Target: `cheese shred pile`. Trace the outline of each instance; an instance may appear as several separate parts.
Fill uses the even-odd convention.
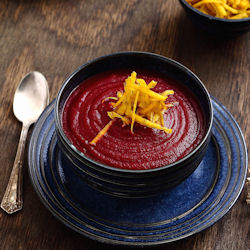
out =
[[[186,0],[190,5],[204,13],[208,15],[214,16],[219,18],[232,19],[237,19],[248,18],[250,15],[250,0]]]
[[[161,93],[154,92],[152,89],[157,85],[157,82],[153,80],[147,84],[144,79],[137,78],[136,72],[132,72],[130,76],[125,80],[123,92],[119,91],[117,93],[117,97],[107,97],[104,101],[108,99],[117,101],[111,103],[113,110],[106,113],[112,119],[97,135],[89,144],[95,145],[102,137],[108,130],[116,119],[121,119],[123,126],[130,125],[130,129],[133,134],[134,123],[136,122],[144,126],[161,130],[165,131],[167,133],[171,133],[173,129],[166,128],[164,125],[164,120],[163,115],[166,110],[174,105],[171,103],[166,103],[168,96],[174,94],[174,90],[167,90]]]

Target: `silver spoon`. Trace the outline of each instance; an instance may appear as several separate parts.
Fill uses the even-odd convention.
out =
[[[26,75],[22,80],[15,93],[14,97],[13,106],[13,110],[14,114],[19,121],[22,122],[22,129],[19,142],[17,151],[9,181],[2,200],[1,204],[1,208],[5,211],[10,214],[22,209],[23,202],[22,193],[22,165],[27,134],[30,125],[34,123],[38,118],[47,105],[49,100],[49,93],[48,86],[47,82],[45,78],[41,73],[34,71]]]

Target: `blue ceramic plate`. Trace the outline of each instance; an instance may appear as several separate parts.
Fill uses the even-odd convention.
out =
[[[34,128],[29,147],[29,173],[34,187],[43,204],[60,220],[67,226],[84,235],[98,241],[115,244],[139,246],[162,244],[184,238],[208,228],[226,214],[236,201],[243,187],[247,170],[247,157],[246,146],[241,132],[236,122],[226,108],[212,97],[214,110],[213,135],[207,152],[201,163],[193,174],[178,186],[155,197],[138,199],[118,198],[93,190],[87,185],[76,194],[71,193],[66,189],[67,184],[61,167],[65,162],[64,157],[58,147],[53,113],[54,101],[50,104],[39,119]]]

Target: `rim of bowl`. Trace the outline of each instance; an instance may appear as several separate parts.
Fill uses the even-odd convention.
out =
[[[108,170],[111,170],[116,172],[131,173],[136,173],[134,174],[142,173],[157,172],[164,169],[170,168],[176,165],[181,163],[191,156],[195,154],[202,146],[210,135],[213,123],[213,108],[211,99],[207,89],[201,80],[189,69],[185,66],[178,62],[174,60],[169,58],[155,53],[139,51],[122,51],[120,52],[113,53],[98,57],[94,59],[87,62],[79,67],[72,73],[67,77],[60,89],[58,93],[56,98],[55,109],[55,120],[56,126],[60,134],[64,141],[73,151],[78,160],[82,161],[81,157],[82,157],[93,164],[100,166]],[[91,64],[95,63],[109,57],[125,56],[127,55],[131,56],[135,55],[139,55],[157,58],[161,60],[166,61],[171,64],[192,76],[200,85],[206,95],[209,106],[210,111],[209,124],[208,128],[201,142],[188,154],[179,160],[168,165],[162,166],[157,168],[137,170],[125,169],[109,166],[105,164],[96,161],[92,159],[85,155],[74,146],[65,134],[61,124],[61,119],[59,116],[59,103],[63,92],[69,81],[84,68]]]
[[[250,21],[250,17],[238,19],[233,19],[219,18],[214,16],[208,15],[200,11],[192,6],[188,3],[187,4],[186,0],[179,0],[179,2],[186,6],[188,8],[192,11],[210,20],[221,21],[219,22],[230,23],[241,23]]]

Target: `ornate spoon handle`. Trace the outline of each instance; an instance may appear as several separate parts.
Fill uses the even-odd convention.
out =
[[[1,208],[9,214],[11,214],[17,211],[22,209],[23,202],[22,191],[22,182],[23,176],[22,169],[24,152],[26,139],[27,138],[27,134],[30,124],[23,124],[16,155],[9,181],[4,194],[1,204]]]

